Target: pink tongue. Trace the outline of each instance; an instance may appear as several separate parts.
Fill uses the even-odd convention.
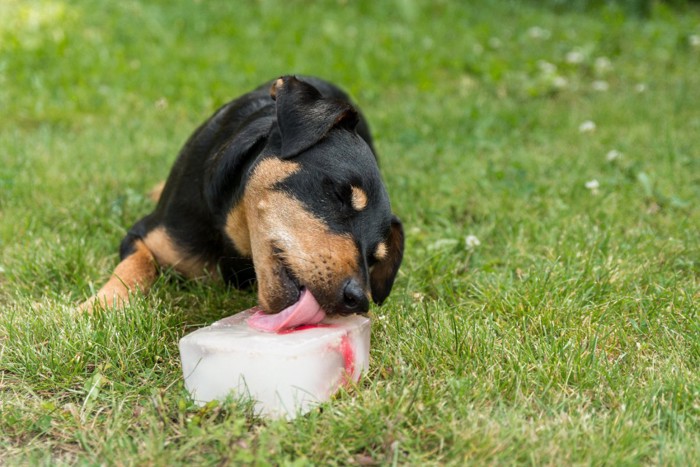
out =
[[[270,332],[275,332],[304,325],[316,324],[325,318],[325,313],[313,295],[308,289],[304,289],[298,301],[280,312],[276,314],[267,314],[260,309],[247,320],[248,325],[259,330]]]

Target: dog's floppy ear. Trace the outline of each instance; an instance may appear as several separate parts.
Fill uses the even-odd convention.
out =
[[[288,158],[294,157],[317,143],[334,127],[341,126],[353,132],[359,121],[358,113],[349,103],[339,100],[323,98],[320,92],[310,84],[291,76],[284,76],[274,82],[270,91],[270,95],[276,102],[277,121],[281,136],[281,158]]]
[[[372,299],[377,305],[381,305],[390,293],[396,276],[403,257],[404,247],[404,237],[402,224],[396,215],[392,217],[390,234],[386,242],[387,246],[387,253],[385,257],[372,266],[370,273],[370,284]]]
[[[246,168],[250,167],[267,143],[269,133],[274,121],[273,116],[256,119],[231,139],[226,141],[216,152],[212,158],[206,162],[205,171],[204,196],[208,205],[212,212],[219,212],[223,203],[229,203],[235,189],[244,185],[241,181],[247,174]]]

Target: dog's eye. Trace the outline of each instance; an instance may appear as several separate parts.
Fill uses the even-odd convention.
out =
[[[334,183],[332,180],[327,179],[323,181],[325,195],[329,199],[337,201],[337,205],[343,210],[347,209],[351,202],[351,189],[349,185],[339,184]]]
[[[366,191],[361,188],[357,186],[351,186],[351,204],[354,210],[358,212],[365,210],[368,204],[368,196]]]
[[[343,186],[336,186],[334,190],[334,193],[336,198],[344,207],[348,205],[349,201],[349,199],[348,190]]]
[[[374,266],[378,261],[376,257],[372,254],[369,254],[367,258],[367,267],[370,268]]]

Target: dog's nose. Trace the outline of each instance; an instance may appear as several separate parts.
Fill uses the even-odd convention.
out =
[[[342,302],[341,313],[366,313],[369,308],[369,300],[362,286],[355,279],[350,279],[345,284],[342,295]]]

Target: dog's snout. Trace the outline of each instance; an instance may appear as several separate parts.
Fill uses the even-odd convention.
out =
[[[369,308],[369,300],[363,288],[357,280],[353,279],[349,279],[345,284],[342,291],[341,313],[366,313]]]

